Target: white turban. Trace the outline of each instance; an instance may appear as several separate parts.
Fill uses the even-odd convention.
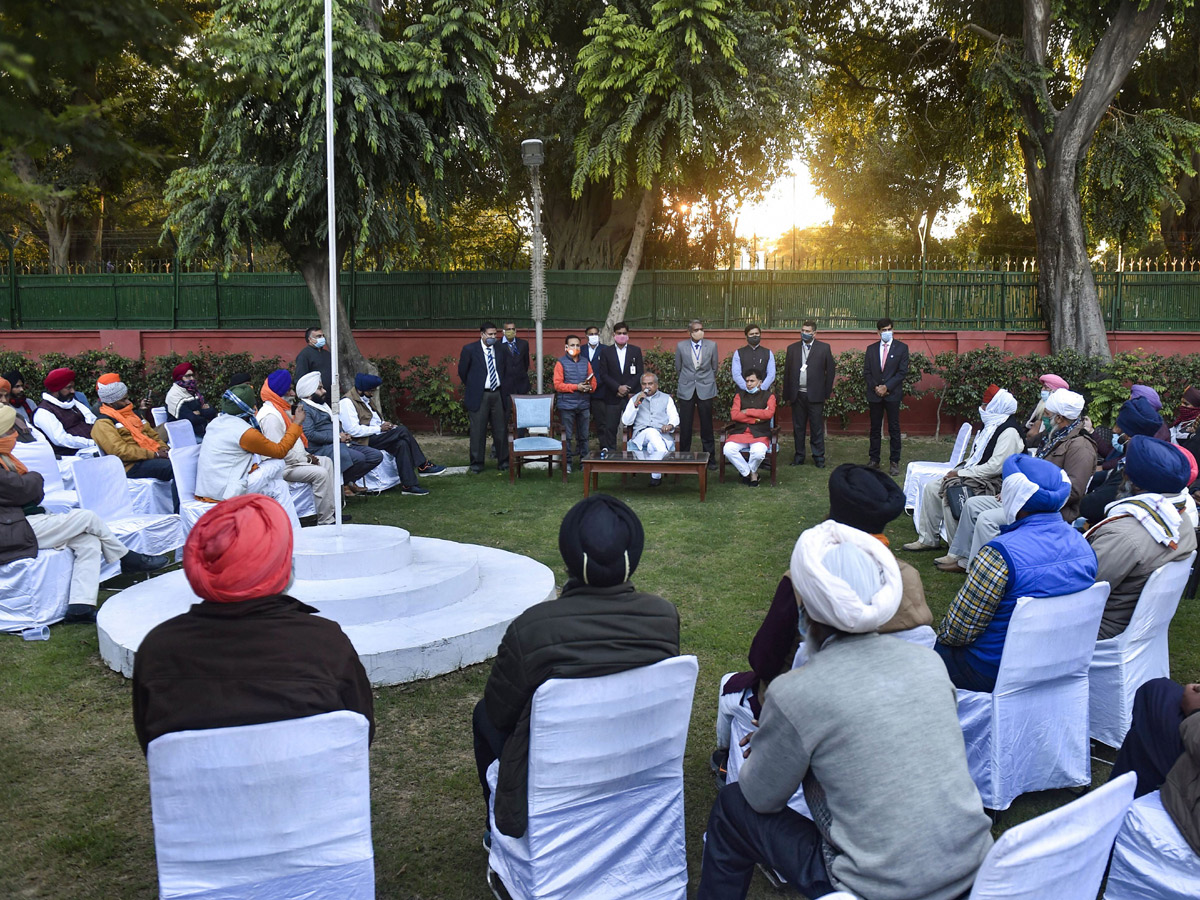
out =
[[[1060,388],[1053,391],[1045,403],[1045,410],[1052,414],[1060,415],[1069,420],[1074,421],[1080,417],[1084,409],[1085,401],[1081,394],[1066,389]]]
[[[794,589],[803,602],[806,613],[814,621],[851,633],[873,632],[892,618],[899,608],[902,592],[901,574],[893,554],[876,538],[860,530],[829,520],[801,533],[791,556],[790,575]]]
[[[300,378],[296,384],[296,395],[302,399],[310,397],[314,394],[321,385],[321,376],[319,372],[315,371],[308,373]]]

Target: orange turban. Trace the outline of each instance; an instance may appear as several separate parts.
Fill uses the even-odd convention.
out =
[[[121,376],[117,373],[106,373],[99,376],[97,380],[97,385],[102,385],[114,383],[121,381]]]
[[[185,574],[194,592],[204,600],[212,602],[238,602],[281,593],[288,587],[292,571],[293,532],[289,518],[277,501],[263,495],[251,493],[220,502],[203,515],[191,531],[185,544],[183,562]]]

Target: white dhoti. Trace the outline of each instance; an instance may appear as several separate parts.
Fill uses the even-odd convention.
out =
[[[123,558],[129,551],[112,533],[100,518],[90,510],[79,509],[60,514],[43,514],[28,516],[27,520],[37,539],[39,549],[70,549],[74,555],[68,604],[97,606],[102,556],[105,563],[113,563]]]
[[[327,457],[317,457],[321,464],[294,464],[286,466],[282,477],[286,482],[308,484],[312,488],[316,507],[319,525],[334,524],[335,520],[333,465],[332,459]]]
[[[732,725],[734,716],[738,707],[744,703],[748,704],[747,696],[751,691],[738,691],[728,694],[724,693],[726,682],[736,673],[727,673],[721,679],[718,694],[718,708],[716,724],[717,749],[730,749]]]
[[[635,454],[636,458],[653,460],[662,458],[675,450],[675,441],[673,435],[663,434],[660,429],[650,428],[645,428],[635,434],[628,444],[628,449]],[[661,473],[652,473],[651,477],[655,479],[661,479]]]
[[[765,458],[769,449],[768,444],[760,442],[742,443],[729,440],[724,442],[723,451],[725,457],[744,478],[757,471]],[[742,453],[745,449],[749,451],[749,461],[743,458]]]
[[[246,493],[259,493],[276,500],[285,510],[295,532],[300,532],[300,524],[288,486],[283,477],[286,464],[282,459],[267,459],[247,477]]]

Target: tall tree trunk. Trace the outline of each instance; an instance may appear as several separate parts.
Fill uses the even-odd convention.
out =
[[[328,247],[322,243],[299,257],[296,261],[315,305],[322,329],[326,335],[330,335]],[[355,340],[343,302],[339,294],[337,305],[339,368],[340,390],[343,395],[352,388],[355,374],[359,372],[378,374],[378,370],[362,353]],[[326,386],[332,397],[334,386]]]
[[[604,325],[601,338],[605,342],[610,341],[614,325],[625,318],[631,291],[640,266],[646,238],[651,223],[654,204],[659,192],[655,184],[644,191],[638,206],[630,244]]]

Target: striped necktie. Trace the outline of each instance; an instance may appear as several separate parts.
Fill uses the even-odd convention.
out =
[[[486,389],[493,390],[498,386],[498,378],[492,348],[485,348],[485,354],[488,372],[488,377]]]

